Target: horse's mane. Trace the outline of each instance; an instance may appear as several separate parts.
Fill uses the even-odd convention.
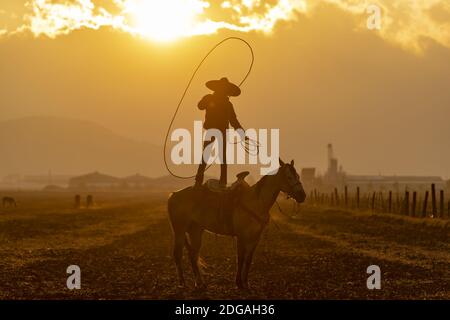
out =
[[[262,188],[266,181],[268,177],[266,174],[265,176],[264,176],[256,183],[254,187],[255,187],[256,194],[259,196]]]
[[[265,175],[254,185],[256,193],[259,196],[263,186],[270,175],[271,176],[277,174],[277,173],[279,169],[278,167],[274,172],[272,172],[267,175]]]

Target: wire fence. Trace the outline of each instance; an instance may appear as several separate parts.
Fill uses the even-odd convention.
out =
[[[385,213],[396,214],[420,218],[429,218],[450,219],[450,200],[446,199],[444,190],[436,190],[435,184],[431,184],[431,189],[424,191],[405,190],[404,192],[382,191],[366,191],[362,192],[359,186],[351,188],[345,186],[340,188],[336,187],[331,191],[324,192],[317,189],[311,190],[307,203],[314,206],[320,206],[353,210],[370,211],[378,213]]]

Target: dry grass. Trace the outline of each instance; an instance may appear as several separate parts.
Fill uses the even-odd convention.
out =
[[[296,218],[289,218],[272,210],[273,222],[269,225],[256,252],[250,277],[252,289],[244,293],[234,288],[235,256],[235,240],[206,233],[201,254],[208,265],[205,276],[208,286],[207,292],[197,292],[191,287],[181,290],[176,287],[176,274],[171,255],[172,236],[166,213],[166,193],[104,193],[94,194],[98,206],[93,209],[73,209],[73,193],[12,193],[19,203],[18,209],[0,209],[0,298],[5,299],[186,299],[199,298],[222,299],[321,299],[325,298],[350,299],[400,299],[450,299],[450,234],[448,221],[438,222],[394,216],[320,209],[312,207],[304,207]],[[373,263],[379,265],[383,273],[382,290],[370,292],[366,287],[366,268]],[[72,264],[80,265],[82,273],[82,289],[74,291],[66,289],[66,267]],[[185,269],[190,281],[191,270],[185,258]]]

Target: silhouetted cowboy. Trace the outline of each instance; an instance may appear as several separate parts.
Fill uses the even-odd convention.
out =
[[[240,95],[241,91],[239,87],[233,83],[229,82],[227,78],[221,78],[223,79],[208,81],[205,86],[213,91],[213,94],[209,94],[203,97],[201,101],[197,104],[200,110],[206,110],[205,121],[203,125],[204,129],[218,129],[222,134],[223,139],[222,144],[219,140],[219,144],[222,148],[222,160],[221,165],[220,184],[225,187],[227,183],[226,145],[226,129],[228,129],[230,124],[235,129],[243,129],[238,120],[232,104],[229,99],[230,96],[236,97]],[[203,182],[206,164],[202,156],[202,162],[199,166],[197,173],[195,186],[200,186]],[[214,138],[209,141],[204,141],[203,150],[210,144],[214,142]]]

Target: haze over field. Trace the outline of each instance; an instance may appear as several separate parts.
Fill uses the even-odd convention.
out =
[[[154,38],[154,25],[139,25],[139,19],[134,16],[134,27],[144,32],[135,32],[113,25],[104,19],[91,19],[102,5],[117,17],[121,13],[110,6],[113,1],[67,1],[73,4],[91,4],[95,9],[80,12],[84,20],[76,21],[49,5],[50,1],[36,0],[31,2],[40,12],[23,6],[25,1],[5,0],[0,6],[0,121],[33,116],[47,116],[87,120],[113,131],[119,142],[110,142],[117,150],[129,143],[121,157],[112,156],[108,147],[102,148],[94,144],[104,140],[88,141],[93,147],[76,147],[83,155],[83,161],[69,160],[74,148],[61,149],[54,139],[63,139],[52,131],[39,142],[42,148],[36,148],[15,136],[13,129],[2,131],[2,154],[0,175],[16,170],[35,172],[48,160],[52,168],[59,168],[70,174],[74,169],[88,170],[91,160],[112,174],[125,172],[130,162],[139,163],[138,167],[144,167],[161,156],[160,151],[139,153],[136,141],[146,141],[147,148],[161,147],[168,122],[193,68],[212,45],[229,35],[243,36],[254,46],[256,57],[255,67],[240,97],[232,99],[239,117],[245,127],[281,129],[281,153],[283,158],[295,158],[299,166],[312,166],[324,169],[326,165],[325,148],[330,141],[334,144],[338,158],[347,172],[450,176],[449,119],[450,115],[450,10],[447,1],[422,0],[411,6],[409,1],[371,1],[383,7],[382,28],[379,32],[364,28],[368,15],[365,11],[368,2],[338,1],[264,1],[274,6],[286,4],[271,21],[270,30],[263,30],[252,20],[243,21],[233,20],[227,11],[215,13],[216,7],[205,8],[198,19],[205,22],[205,15],[214,21],[228,23],[227,28],[194,36],[176,33],[180,30],[174,28],[165,40]],[[175,126],[192,128],[192,121],[202,119],[204,115],[196,109],[196,102],[209,91],[202,85],[206,80],[226,76],[235,82],[240,82],[250,58],[242,45],[229,43],[213,55],[195,80]],[[233,13],[239,4],[247,17],[272,17],[260,7],[243,7],[243,1],[231,1]],[[73,142],[76,136],[84,136],[85,131],[64,132],[62,128],[52,127]],[[164,175],[163,167],[151,164],[143,174]],[[58,30],[42,29],[52,21],[63,22]],[[51,163],[56,147],[67,156]],[[32,25],[33,18],[41,23]]]
[[[123,137],[93,122],[63,118],[43,117],[30,117],[21,119],[0,122],[0,149],[9,151],[1,154],[0,161],[0,177],[11,173],[32,174],[43,174],[50,170],[54,173],[75,175],[95,171],[100,171],[120,176],[124,176],[139,173],[152,176],[162,175],[163,171],[163,166],[161,158],[162,149],[145,142],[141,142],[128,138]]]

